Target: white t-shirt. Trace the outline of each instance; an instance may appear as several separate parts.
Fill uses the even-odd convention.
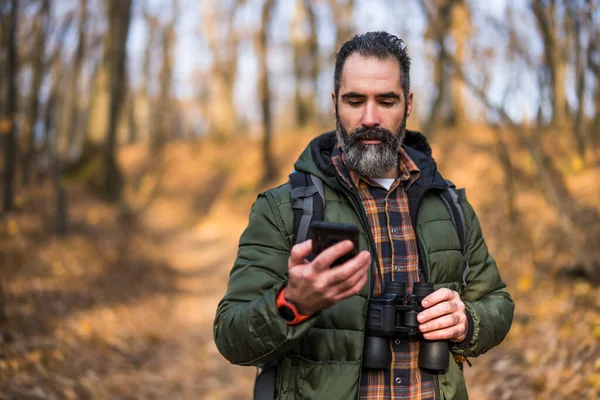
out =
[[[374,181],[385,187],[388,191],[395,180],[396,179],[390,178],[370,178]]]

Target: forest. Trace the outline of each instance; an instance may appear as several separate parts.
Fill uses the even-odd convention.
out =
[[[427,136],[439,169],[467,194],[480,219],[486,241],[516,305],[512,329],[503,343],[464,367],[468,390],[473,399],[598,399],[600,391],[600,2],[593,0],[0,0],[0,399],[251,399],[256,370],[229,364],[215,349],[212,328],[216,307],[224,293],[241,234],[257,194],[286,181],[301,150],[318,134],[336,128],[331,99],[336,51],[356,33],[384,30],[404,39],[412,60],[411,83],[415,106],[407,127]]]

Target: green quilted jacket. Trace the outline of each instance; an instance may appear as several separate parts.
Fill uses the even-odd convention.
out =
[[[214,336],[217,347],[225,358],[237,365],[254,366],[273,361],[279,362],[276,392],[279,400],[294,399],[358,399],[367,308],[375,266],[370,270],[368,282],[360,293],[316,314],[308,320],[296,326],[287,326],[276,310],[276,293],[286,284],[288,255],[293,244],[293,213],[290,203],[290,184],[286,183],[259,195],[250,214],[248,226],[241,236],[237,256],[231,272],[226,293],[218,306],[214,326]],[[476,357],[499,344],[508,332],[513,318],[514,304],[500,276],[495,262],[488,251],[475,212],[465,197],[464,190],[458,191],[466,217],[468,273],[465,287],[461,288],[463,269],[462,255],[458,236],[446,207],[438,193],[448,185],[438,172],[425,137],[415,132],[408,132],[403,147],[421,169],[421,176],[408,190],[410,213],[417,235],[427,279],[437,288],[445,287],[459,292],[473,323],[471,340],[467,343],[451,344],[450,352],[468,357]],[[375,250],[370,238],[368,222],[364,220],[357,196],[341,185],[331,162],[331,152],[336,143],[335,133],[329,132],[314,139],[296,162],[294,169],[314,174],[322,178],[325,188],[325,221],[355,224],[361,228],[360,249],[369,249],[376,261]],[[440,399],[468,399],[461,365],[450,356],[449,371],[434,380]]]

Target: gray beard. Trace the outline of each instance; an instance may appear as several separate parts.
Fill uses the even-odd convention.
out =
[[[400,127],[395,133],[383,128],[367,128],[361,127],[354,130],[349,134],[342,125],[338,117],[336,117],[336,133],[338,141],[345,156],[345,160],[348,167],[364,177],[375,178],[380,178],[384,176],[392,169],[398,167],[398,154],[406,133],[406,116]],[[375,145],[366,145],[361,142],[366,139],[379,140],[382,142]]]

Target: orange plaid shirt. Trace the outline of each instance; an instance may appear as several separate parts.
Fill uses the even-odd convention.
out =
[[[403,281],[411,292],[413,283],[419,281],[417,239],[411,223],[406,190],[420,175],[420,169],[401,147],[399,154],[398,177],[388,190],[370,178],[360,176],[346,166],[341,150],[338,145],[333,151],[332,160],[340,177],[351,188],[356,189],[369,223],[377,252],[380,271],[385,281]],[[418,368],[419,342],[415,339],[399,337],[389,339],[392,352],[392,362],[388,370],[373,370],[363,369],[360,386],[360,400],[381,400],[385,399],[402,400],[436,400],[436,394],[433,376]],[[375,295],[381,294],[382,289],[376,277]]]

